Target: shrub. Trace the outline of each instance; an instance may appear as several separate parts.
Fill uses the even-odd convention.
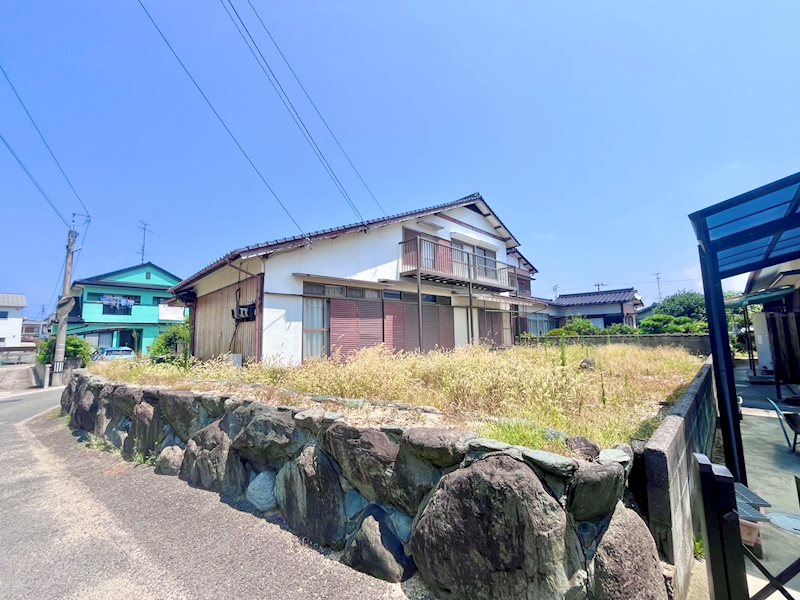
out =
[[[65,359],[80,359],[80,367],[86,367],[90,362],[93,350],[91,345],[84,339],[74,336],[67,336],[65,346]],[[41,364],[53,364],[54,356],[56,342],[56,338],[52,337],[39,343],[37,350],[37,361]]]
[[[184,323],[171,326],[157,337],[150,348],[150,355],[156,357],[176,356],[178,352],[178,344],[182,345],[184,349],[188,349],[190,337],[190,329],[188,324]]]
[[[618,323],[610,326],[604,329],[602,333],[606,335],[635,335],[637,332],[637,330],[630,326],[622,323]]]
[[[552,330],[546,334],[551,337],[564,335],[571,336],[578,336],[599,335],[605,332],[594,325],[587,319],[583,317],[571,317],[562,328]]]
[[[651,317],[644,319],[640,325],[639,332],[647,334],[694,333],[708,333],[708,324],[704,321],[695,321],[688,317],[676,317],[665,314],[656,314]]]

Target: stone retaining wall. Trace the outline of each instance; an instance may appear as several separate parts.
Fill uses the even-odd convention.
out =
[[[600,335],[593,336],[564,336],[565,342],[569,344],[601,345],[612,344],[631,344],[651,348],[666,346],[683,348],[694,355],[705,356],[710,356],[710,343],[708,334],[646,334],[624,335]],[[545,337],[528,338],[522,343],[536,345],[536,344],[561,345],[561,336]]]
[[[682,600],[687,597],[694,555],[693,539],[699,532],[699,518],[703,506],[693,506],[700,496],[694,493],[696,483],[693,476],[692,453],[699,452],[710,456],[713,449],[717,418],[712,366],[710,360],[702,368],[682,397],[651,438],[643,450],[646,479],[646,511],[649,524],[662,558],[674,566],[673,584],[675,599]]]
[[[110,441],[128,459],[154,457],[156,473],[180,476],[192,485],[217,492],[236,502],[247,500],[257,513],[268,515],[315,544],[341,550],[340,560],[354,568],[387,581],[400,582],[417,572],[438,599],[475,598],[666,599],[667,592],[654,541],[644,521],[621,501],[634,454],[628,445],[601,451],[585,438],[568,438],[567,445],[585,458],[579,460],[484,439],[460,431],[421,427],[354,428],[341,414],[293,406],[273,406],[236,397],[117,384],[80,372],[74,373],[62,396],[62,409],[74,427]]]

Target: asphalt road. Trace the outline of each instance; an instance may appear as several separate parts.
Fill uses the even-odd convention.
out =
[[[60,388],[27,395],[9,397],[0,401],[0,598],[29,599],[194,599],[255,598],[306,599],[382,598],[401,599],[416,595],[416,584],[392,585],[364,575],[322,555],[290,533],[264,519],[224,504],[217,494],[192,488],[178,478],[155,475],[151,467],[124,462],[116,455],[87,448],[75,440],[63,420],[50,412],[26,421],[31,416],[58,404]]]

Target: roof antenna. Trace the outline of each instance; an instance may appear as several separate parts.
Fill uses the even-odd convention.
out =
[[[143,232],[142,238],[142,242],[140,247],[140,251],[141,264],[144,264],[145,260],[146,252],[146,236],[148,232],[153,233],[152,229],[148,229],[149,225],[142,220],[139,221],[140,224],[139,227]]]
[[[599,292],[601,287],[604,287],[608,285],[609,284],[601,283],[596,283],[594,284],[596,287],[598,292]]]

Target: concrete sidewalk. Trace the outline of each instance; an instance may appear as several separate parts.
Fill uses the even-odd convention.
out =
[[[178,478],[155,475],[151,467],[132,465],[109,453],[88,449],[74,440],[63,420],[52,416],[40,416],[30,422],[4,426],[0,468],[0,595],[5,598],[134,598],[138,600],[178,598],[332,598],[407,598],[400,585],[389,584],[366,576],[318,553],[289,532],[260,518],[223,504],[217,494],[192,488]],[[413,579],[403,585],[412,597],[421,595],[418,582]]]
[[[5,365],[0,367],[0,399],[14,394],[34,388],[35,384],[34,380],[33,367],[30,365]]]

